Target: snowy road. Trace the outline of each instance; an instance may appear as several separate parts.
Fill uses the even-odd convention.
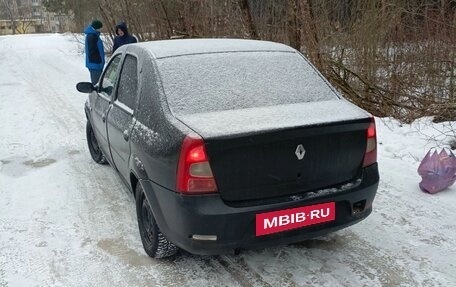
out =
[[[439,133],[424,120],[412,126],[401,126],[389,120],[378,121],[379,144],[379,158],[381,182],[372,215],[359,224],[328,236],[293,245],[257,251],[246,251],[237,256],[194,256],[185,254],[170,260],[152,260],[144,253],[138,233],[133,199],[110,167],[97,165],[90,159],[85,142],[85,120],[83,106],[86,96],[75,91],[75,83],[89,80],[89,74],[84,67],[80,44],[71,36],[53,35],[20,36],[0,37],[0,286],[400,286],[456,286],[456,187],[435,195],[424,194],[418,189],[416,169],[421,158],[432,144],[426,142],[424,134],[432,135]]]

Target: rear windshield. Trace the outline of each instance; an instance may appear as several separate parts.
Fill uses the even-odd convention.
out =
[[[157,60],[158,67],[161,75],[164,88],[170,107],[174,113],[183,115],[187,114],[259,107],[307,102],[312,102],[330,100],[337,97],[327,84],[303,58],[296,53],[286,52],[234,52],[183,56],[166,58]]]

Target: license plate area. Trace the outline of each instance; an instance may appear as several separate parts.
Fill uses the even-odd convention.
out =
[[[299,228],[307,226],[319,224],[327,222],[334,221],[336,212],[335,206],[335,202],[330,202],[319,204],[294,208],[256,214],[256,236],[259,236],[271,234]]]

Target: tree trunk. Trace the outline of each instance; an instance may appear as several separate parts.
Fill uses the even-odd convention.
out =
[[[239,6],[241,10],[243,21],[245,25],[250,38],[253,39],[258,39],[258,35],[256,27],[253,21],[252,16],[251,9],[249,5],[248,0],[239,0]]]
[[[320,44],[316,22],[313,9],[312,0],[301,0],[302,14],[302,25],[304,29],[306,37],[306,45],[308,49],[308,55],[313,64],[319,69],[323,69],[323,64],[321,55],[320,50]]]
[[[299,12],[299,0],[288,0],[288,12],[287,27],[289,42],[290,46],[298,50],[302,49],[301,48],[301,24]]]

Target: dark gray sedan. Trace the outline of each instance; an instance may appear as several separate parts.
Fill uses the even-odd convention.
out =
[[[78,91],[90,93],[85,106],[88,144],[92,158],[98,163],[109,162],[135,196],[140,235],[147,254],[157,258],[173,255],[180,248],[196,254],[217,254],[301,241],[346,227],[365,218],[371,213],[379,179],[377,164],[375,123],[371,115],[341,97],[302,54],[286,45],[262,41],[219,39],[157,41],[123,46],[113,55],[96,87],[89,83],[78,83]]]

